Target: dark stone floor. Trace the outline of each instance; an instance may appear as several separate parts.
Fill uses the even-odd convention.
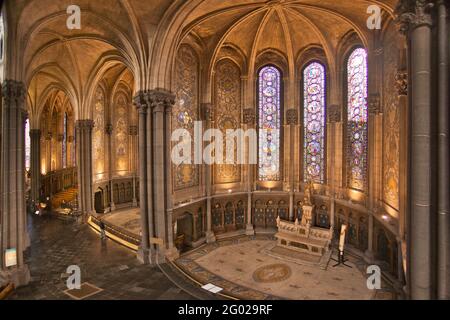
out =
[[[29,216],[29,229],[31,241],[31,245],[26,254],[26,259],[31,272],[31,281],[29,285],[18,289],[8,298],[13,300],[72,299],[63,292],[67,289],[65,276],[68,265],[78,265],[81,269],[81,283],[88,282],[104,290],[87,299],[138,300],[150,300],[157,299],[164,300],[181,299],[185,300],[193,298],[176,286],[156,267],[142,265],[137,261],[135,253],[110,240],[100,240],[99,236],[87,226],[46,217]]]

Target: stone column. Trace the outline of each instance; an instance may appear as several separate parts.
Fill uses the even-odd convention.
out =
[[[212,169],[213,167],[204,163],[203,165],[205,168],[205,179],[206,189],[205,187],[207,201],[206,206],[206,239],[207,243],[212,243],[216,241],[216,238],[212,229]],[[201,113],[202,119],[205,123],[205,131],[212,128],[213,114],[213,108],[212,104],[208,103],[203,103],[201,106]]]
[[[372,93],[369,97],[368,102],[369,122],[369,126],[368,130],[369,134],[369,191],[369,209],[373,211],[378,209],[378,200],[382,198],[381,192],[382,170],[382,145],[383,141],[382,130],[382,109],[380,95],[379,93]]]
[[[51,165],[52,151],[52,141],[53,135],[51,132],[47,132],[46,137],[45,135],[46,152],[46,156],[45,160],[46,164],[46,173],[48,173],[52,171]],[[50,195],[52,193],[51,189],[50,191]]]
[[[295,130],[298,123],[298,119],[299,115],[297,109],[289,109],[286,113],[286,122],[289,127],[290,144],[289,153],[290,151],[289,158],[290,158],[289,165],[289,221],[294,221],[294,215],[295,217],[294,208],[294,185],[295,179],[294,174],[295,170],[294,165],[295,152],[294,154],[295,144]]]
[[[30,129],[31,155],[30,163],[31,179],[31,200],[35,202],[35,203],[39,202],[40,196],[41,179],[40,164],[41,156],[40,152],[41,138],[41,131],[38,129]]]
[[[247,214],[246,235],[251,236],[255,234],[254,226],[252,220],[252,205],[253,199],[252,195],[253,191],[254,171],[254,165],[250,164],[250,156],[252,152],[257,152],[257,150],[252,150],[251,146],[247,143],[247,171],[248,175],[247,180],[247,191],[248,195],[247,206]],[[255,129],[256,114],[254,108],[249,108],[244,110],[243,114],[243,118],[246,130]]]
[[[329,146],[328,150],[330,150],[329,159],[329,171],[328,182],[330,186],[330,222],[331,234],[334,235],[335,217],[335,209],[336,187],[336,147],[337,143],[336,138],[339,134],[336,124],[342,122],[342,116],[341,107],[338,105],[329,105],[327,112],[327,116],[328,128],[327,126]]]
[[[153,168],[153,209],[154,225],[156,241],[156,263],[164,263],[166,257],[171,260],[177,257],[177,251],[173,243],[172,199],[171,176],[171,161],[170,157],[171,145],[170,140],[171,116],[170,118],[172,107],[175,102],[175,97],[171,92],[161,89],[158,89],[149,91],[149,97],[153,120],[152,125],[153,141],[152,139]]]
[[[430,9],[433,5],[429,0],[419,0],[415,1],[401,1],[398,8],[399,18],[401,25],[401,30],[407,34],[410,43],[410,71],[411,77],[410,100],[411,124],[410,189],[410,208],[408,249],[409,271],[409,279],[410,299],[434,299],[433,286],[433,267],[432,236],[433,231],[432,220],[432,170],[433,164],[431,155],[432,151],[431,131],[432,99],[432,80],[431,75],[432,65],[432,36],[431,31],[432,21]]]
[[[25,100],[26,89],[23,83],[12,80],[5,80],[2,85],[2,95],[3,99],[2,103],[1,146],[1,181],[0,185],[1,199],[1,205],[0,218],[1,223],[0,252],[0,282],[2,278],[12,282],[17,286],[26,285],[30,279],[29,267],[24,263],[23,252],[26,248],[27,237],[24,185],[25,187],[25,154],[24,150],[25,144],[25,121],[26,117]],[[16,266],[6,267],[5,254],[7,249],[15,249],[17,254]]]
[[[369,115],[369,191],[368,195],[369,199],[368,230],[368,247],[365,253],[365,258],[368,263],[372,262],[374,258],[373,245],[373,215],[378,209],[378,199],[380,199],[379,190],[380,192],[380,182],[382,155],[382,125],[381,108],[380,95],[376,93],[370,95],[368,103]]]
[[[113,186],[113,170],[114,172],[112,157],[113,159],[112,142],[113,124],[106,124],[105,129],[106,137],[108,145],[108,163],[109,179],[110,201],[109,206],[110,204],[110,211],[114,211],[115,209],[114,197]]]
[[[137,160],[136,148],[138,132],[138,126],[132,125],[134,126],[130,126],[130,134],[132,142],[130,149],[131,149],[132,156],[132,160],[131,165],[133,173],[133,199],[132,199],[134,208],[135,207],[137,207],[137,203],[136,184],[137,163],[136,158]]]
[[[147,115],[150,103],[148,100],[148,92],[139,91],[134,99],[134,102],[138,110],[139,134],[138,141],[139,169],[140,189],[139,187],[140,197],[141,234],[141,244],[137,254],[138,260],[145,264],[153,263],[150,242],[150,237],[153,237],[153,220],[149,213],[148,201],[152,199],[152,195],[147,192],[149,192],[147,182],[147,170],[151,171],[152,164],[147,155],[147,131],[150,131],[150,126],[147,122]]]
[[[77,120],[76,124],[77,142],[77,160],[78,164],[79,198],[80,209],[83,216],[83,220],[86,221],[88,217],[93,211],[93,189],[92,148],[92,131],[94,124],[93,120],[88,119],[84,120]]]
[[[438,299],[446,300],[450,299],[450,240],[449,236],[450,224],[449,214],[450,212],[450,167],[449,114],[449,47],[448,49],[449,41],[448,24],[447,19],[449,2],[440,0],[437,2],[438,24],[438,110],[438,208],[437,229],[438,233],[437,264],[437,295]]]
[[[406,231],[406,219],[408,203],[407,191],[408,185],[407,186],[408,176],[408,162],[409,158],[408,156],[409,150],[407,142],[409,138],[408,134],[409,128],[408,96],[408,75],[407,70],[403,69],[397,71],[395,78],[396,82],[396,87],[399,99],[398,101],[400,112],[400,141],[405,142],[400,144],[400,161],[399,184],[399,207],[399,233],[402,241],[405,241]]]

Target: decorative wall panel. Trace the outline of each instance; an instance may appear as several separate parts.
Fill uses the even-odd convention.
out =
[[[390,31],[387,36],[384,54],[385,67],[383,83],[384,83],[384,103],[383,126],[383,191],[384,201],[389,205],[395,209],[399,210],[399,170],[400,148],[400,116],[398,91],[396,89],[396,82],[395,78],[397,70],[397,63],[399,59],[398,45],[399,41],[394,31]]]
[[[105,98],[103,90],[99,86],[95,92],[94,103],[94,111],[93,115],[94,119],[93,138],[93,158],[94,180],[98,180],[99,176],[98,175],[105,172]]]
[[[240,128],[241,110],[241,75],[240,70],[236,64],[229,60],[222,60],[217,64],[215,76],[215,125],[222,131],[225,138],[226,130],[235,130]],[[241,167],[237,164],[224,164],[214,166],[214,183],[218,184],[229,183],[235,183],[241,181]],[[235,141],[234,155],[235,153],[235,162],[237,159],[237,144]],[[224,145],[223,150],[226,151],[226,142],[224,138]]]
[[[199,120],[199,60],[193,49],[189,46],[183,45],[178,51],[176,63],[176,101],[172,113],[172,131],[179,129],[186,129],[192,138],[191,156],[194,160],[194,122]],[[179,190],[196,186],[199,184],[199,167],[193,164],[182,164],[173,166],[173,186],[175,190]],[[178,144],[175,141],[173,145]]]
[[[113,130],[115,146],[115,168],[118,173],[125,172],[129,170],[129,154],[128,150],[129,144],[129,139],[128,130],[129,124],[127,107],[128,105],[128,99],[123,93],[119,93],[115,98],[114,117],[114,130]]]

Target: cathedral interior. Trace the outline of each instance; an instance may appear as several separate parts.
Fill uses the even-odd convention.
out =
[[[2,3],[0,21],[1,150],[0,195],[0,299],[232,299],[349,300],[450,300],[450,283],[449,36],[449,1],[439,0],[87,0],[7,0]],[[74,266],[81,270],[81,287],[65,286]],[[231,131],[244,133],[233,144],[221,136]],[[219,161],[224,148],[234,154],[231,161]],[[183,156],[186,161],[174,162],[174,154]],[[108,277],[116,279],[122,286],[110,284]],[[215,161],[202,159],[205,154]]]

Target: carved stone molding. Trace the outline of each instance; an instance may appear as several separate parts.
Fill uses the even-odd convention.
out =
[[[153,110],[154,112],[163,111],[170,112],[172,107],[175,103],[175,99],[176,97],[172,92],[162,89],[156,89],[148,92],[148,97],[149,105]]]
[[[369,99],[368,106],[370,116],[371,115],[377,115],[381,113],[381,101],[380,94],[378,94],[380,93],[370,94]]]
[[[434,5],[433,0],[401,0],[398,5],[396,9],[397,18],[397,22],[399,26],[400,32],[406,35],[409,31],[420,26],[426,25],[431,26],[433,22],[430,10]]]
[[[113,131],[113,125],[111,124],[106,124],[105,128],[105,132],[107,135],[111,135]]]
[[[139,91],[133,99],[133,101],[137,108],[140,113],[146,113],[148,108],[150,104],[148,100],[148,92],[146,91]]]
[[[39,129],[30,129],[30,136],[40,136],[41,134],[41,130]]]
[[[9,107],[12,102],[14,102],[23,108],[24,108],[25,97],[26,95],[26,90],[25,85],[21,82],[13,80],[5,80],[2,85],[2,96],[6,103],[5,107]]]
[[[254,109],[252,108],[248,108],[243,110],[243,118],[244,124],[250,125],[254,125],[256,120],[256,114]]]
[[[73,143],[74,141],[74,136],[68,136],[68,141],[67,139],[68,143]]]
[[[62,142],[64,139],[64,135],[62,134],[58,134],[57,139],[58,142]]]
[[[77,120],[76,123],[76,127],[80,129],[89,129],[91,130],[94,126],[94,121],[90,119],[87,119],[83,120]]]
[[[132,136],[137,136],[138,132],[138,127],[134,125],[133,125],[129,127],[129,135]]]
[[[287,125],[297,125],[298,123],[298,113],[297,109],[288,109],[286,113],[286,121]]]
[[[400,70],[396,72],[395,79],[396,87],[399,96],[407,96],[408,92],[408,74],[406,70]]]
[[[327,119],[329,123],[334,123],[341,122],[342,120],[342,116],[341,109],[339,105],[330,105],[327,110]]]
[[[45,140],[49,140],[48,141],[52,140],[52,136],[53,136],[51,132],[48,132],[45,137]]]
[[[201,120],[206,121],[212,121],[214,118],[214,111],[211,103],[202,103],[201,106],[200,114]]]

